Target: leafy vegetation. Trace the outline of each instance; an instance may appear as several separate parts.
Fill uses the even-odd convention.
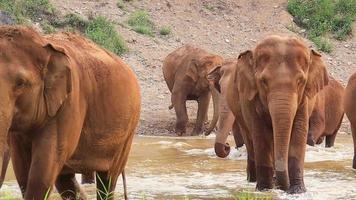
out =
[[[90,21],[86,29],[85,30],[85,35],[92,40],[100,45],[113,52],[119,55],[120,55],[127,51],[128,50],[126,46],[125,42],[121,36],[120,36],[116,30],[114,25],[105,18],[100,16]]]
[[[351,26],[352,26],[352,22],[356,20],[356,0],[289,0],[287,8],[289,12],[293,15],[296,23],[307,30],[308,38],[314,42],[320,50],[330,52],[332,47],[330,43],[326,38],[328,34],[332,34],[334,38],[340,40],[344,40],[350,35],[352,31]]]
[[[77,30],[83,33],[95,42],[107,49],[119,55],[120,55],[127,51],[128,49],[125,42],[116,30],[114,25],[105,18],[103,17],[98,17],[92,20],[86,20],[76,14],[72,13],[66,15],[61,19],[57,14],[55,10],[48,0],[0,0],[0,9],[10,14],[11,17],[15,20],[17,24],[27,24],[31,21],[34,22],[38,22],[45,33],[51,33],[56,32],[58,28],[70,31],[75,31]]]
[[[154,23],[152,22],[148,13],[149,12],[147,12],[143,10],[139,10],[134,12],[129,16],[128,24],[132,27],[135,32],[146,35],[153,36],[154,27]]]
[[[160,28],[159,33],[162,35],[169,35],[171,32],[171,28],[168,26],[164,26]]]
[[[260,193],[252,192],[243,190],[236,193],[233,198],[235,200],[272,200],[272,197],[268,195]]]
[[[123,9],[125,6],[123,0],[117,0],[117,3],[116,4],[118,8]]]

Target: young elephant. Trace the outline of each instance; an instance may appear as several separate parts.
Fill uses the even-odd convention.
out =
[[[92,42],[79,35],[71,33],[61,33],[45,36],[41,36],[31,28],[6,26],[0,26],[0,114],[0,155],[4,154],[4,145],[8,136],[11,158],[16,178],[25,200],[42,200],[54,184],[63,199],[85,199],[75,178],[75,173],[91,173],[95,171],[101,181],[97,181],[97,191],[105,191],[108,187],[110,192],[115,189],[117,178],[123,171],[127,160],[135,130],[138,123],[140,111],[140,96],[138,83],[133,71],[116,56],[97,46]],[[101,193],[97,192],[97,199],[101,199]]]
[[[214,108],[214,115],[211,124],[215,124],[218,119],[218,93],[214,88],[210,86],[206,77],[208,71],[217,66],[221,66],[223,61],[221,57],[207,52],[201,49],[189,45],[185,45],[169,54],[165,59],[163,65],[163,74],[168,87],[172,94],[171,99],[172,105],[169,107],[175,109],[177,119],[176,126],[176,132],[179,136],[186,132],[186,127],[188,120],[186,105],[186,100],[196,100],[198,103],[198,110],[196,123],[191,135],[199,135],[203,130],[204,121],[206,120],[209,103],[212,92]],[[215,127],[211,127],[208,129],[212,129]]]
[[[315,105],[312,113],[309,120],[309,127],[307,144],[312,146],[322,143],[324,137],[326,138],[325,147],[330,147],[334,146],[334,142],[338,131],[341,125],[344,113],[343,103],[344,91],[344,87],[338,81],[331,77],[329,77],[329,84],[322,90],[317,94]]]
[[[237,59],[230,60],[226,60],[221,67],[216,67],[213,71],[209,72],[207,78],[216,89],[220,92],[219,99],[219,114],[218,129],[216,135],[215,143],[214,147],[216,155],[222,158],[224,158],[228,156],[230,152],[230,146],[226,141],[230,131],[232,130],[233,135],[236,146],[236,148],[243,146],[244,142],[242,137],[240,133],[240,129],[237,122],[235,122],[235,117],[230,109],[227,104],[226,97],[228,83],[231,76],[237,64]],[[209,135],[211,131],[208,131],[204,134]],[[212,125],[213,128],[216,125]]]
[[[320,55],[313,50],[309,50],[303,42],[296,38],[275,36],[269,36],[260,42],[253,51],[247,51],[239,55],[237,66],[229,80],[226,97],[229,106],[233,113],[240,128],[248,153],[247,173],[249,182],[257,180],[257,190],[272,189],[274,184],[273,176],[276,175],[276,183],[279,188],[290,193],[301,193],[306,191],[303,179],[303,169],[307,137],[308,119],[314,105],[316,94],[328,84],[328,74]]]
[[[353,163],[352,167],[355,169],[356,169],[356,73],[354,73],[350,78],[348,82],[347,86],[345,90],[344,104],[344,108],[346,115],[348,118],[351,124],[351,129],[353,138],[354,148],[354,152]]]

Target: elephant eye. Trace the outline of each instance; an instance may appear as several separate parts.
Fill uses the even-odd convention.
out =
[[[26,80],[22,78],[19,78],[16,80],[15,87],[18,89],[25,87],[27,85],[27,81]]]

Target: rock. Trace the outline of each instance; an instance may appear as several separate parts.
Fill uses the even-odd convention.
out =
[[[344,45],[345,48],[349,48],[351,46],[347,44]]]
[[[0,12],[0,25],[11,25],[15,24],[15,22],[11,16],[7,12],[1,11]]]
[[[231,42],[227,39],[225,39],[225,42],[227,43]]]
[[[352,62],[347,62],[347,63],[350,67],[352,64]]]

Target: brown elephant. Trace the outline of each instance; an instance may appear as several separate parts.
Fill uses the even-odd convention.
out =
[[[214,88],[210,87],[209,83],[206,77],[209,70],[217,66],[221,66],[223,61],[222,57],[209,53],[204,50],[189,45],[185,45],[170,53],[165,59],[163,65],[163,74],[168,87],[172,94],[171,99],[172,104],[169,108],[174,108],[176,113],[177,120],[175,129],[177,134],[181,135],[186,132],[186,127],[188,120],[186,105],[186,100],[196,100],[198,103],[198,110],[196,123],[191,135],[199,135],[203,130],[204,121],[207,119],[207,115],[210,99],[212,94],[213,98],[214,110],[213,118],[211,124],[215,124],[218,119],[218,93]],[[210,126],[208,130],[216,128]]]
[[[352,166],[355,170],[356,168],[356,73],[354,73],[349,79],[348,83],[345,90],[344,103],[344,108],[346,115],[350,121],[352,134],[353,138],[354,147],[354,151],[353,164]]]
[[[219,111],[218,128],[216,134],[215,143],[215,147],[214,147],[216,155],[222,158],[224,158],[228,156],[230,152],[230,145],[226,141],[230,131],[232,131],[234,138],[235,143],[237,148],[242,147],[244,143],[241,133],[240,135],[240,130],[234,116],[232,112],[228,106],[226,99],[227,87],[228,87],[229,79],[234,71],[237,64],[237,59],[232,59],[230,60],[226,60],[221,67],[217,67],[214,71],[210,72],[207,77],[209,81],[220,93],[219,98]],[[204,135],[209,135],[211,131],[207,131]],[[210,126],[215,127],[214,123]]]
[[[308,128],[308,120],[314,105],[316,94],[328,84],[328,74],[320,55],[313,50],[308,49],[304,43],[298,39],[290,37],[270,36],[260,42],[253,51],[247,51],[239,55],[237,65],[229,80],[226,97],[229,107],[232,111],[240,128],[248,153],[247,163],[248,181],[257,181],[257,190],[271,189],[274,185],[273,176],[276,175],[276,183],[279,188],[290,193],[301,193],[306,191],[303,179],[303,169]]]
[[[321,144],[324,137],[326,138],[325,147],[330,147],[334,146],[335,139],[338,131],[341,125],[344,113],[343,102],[344,92],[344,88],[340,82],[329,76],[329,84],[317,94],[315,105],[309,120],[309,127],[307,143],[312,146],[316,144]]]
[[[97,199],[101,199],[101,191],[113,191],[118,177],[124,169],[127,160],[135,130],[138,123],[140,111],[140,94],[137,80],[131,69],[119,58],[113,54],[97,46],[92,42],[77,34],[71,33],[61,33],[45,36],[41,36],[31,28],[6,26],[0,26],[0,87],[0,114],[0,155],[3,155],[5,142],[8,137],[12,163],[17,181],[25,200],[42,200],[54,184],[63,199],[85,198],[75,178],[75,173],[91,173],[95,171],[102,181],[97,181]]]

